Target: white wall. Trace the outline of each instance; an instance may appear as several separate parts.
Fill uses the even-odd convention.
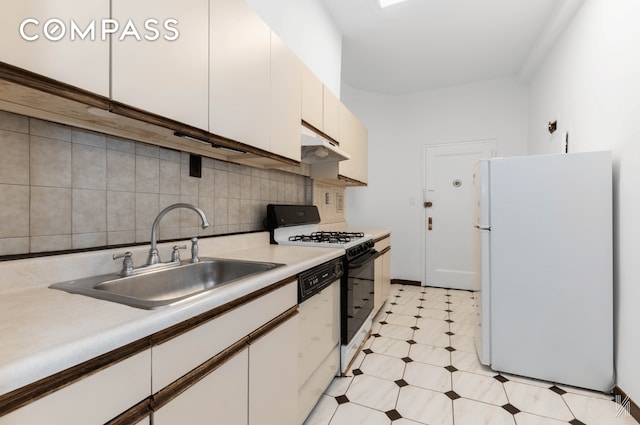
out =
[[[616,339],[618,384],[636,403],[640,402],[640,339],[637,328],[640,323],[640,285],[636,267],[640,253],[640,198],[638,186],[640,179],[640,54],[640,27],[637,22],[640,15],[640,3],[636,0],[586,0],[568,29],[534,75],[531,86],[529,149],[531,153],[561,152],[558,141],[552,141],[544,128],[548,120],[557,119],[560,132],[569,131],[570,151],[612,150],[614,158],[614,283],[616,306]]]
[[[269,1],[253,0],[246,0],[271,28],[285,43],[316,75],[336,96],[340,97],[342,45],[342,36],[326,9],[320,0],[273,0]]]
[[[393,250],[392,261],[392,278],[424,281],[423,236],[421,231],[425,215],[422,203],[423,145],[496,138],[498,145],[498,155],[506,156],[526,153],[527,139],[528,89],[511,79],[499,79],[450,88],[428,91],[407,95],[393,96],[361,91],[342,85],[342,100],[367,127],[369,132],[369,185],[365,188],[348,188],[346,199],[347,220],[350,226],[391,229]]]

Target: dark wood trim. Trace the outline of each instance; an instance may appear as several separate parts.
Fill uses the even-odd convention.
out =
[[[369,185],[368,184],[352,178],[339,174],[338,179],[346,183],[346,185],[351,186],[360,186],[364,187]]]
[[[112,100],[110,103],[110,112],[132,119],[172,130],[197,139],[210,143],[219,147],[224,147],[238,151],[238,156],[242,156],[242,152],[259,156],[277,161],[286,165],[299,166],[300,162],[231,139],[211,133],[201,129],[146,111]]]
[[[630,413],[632,418],[634,418],[640,425],[640,406],[633,401],[632,399],[628,398],[630,409]],[[623,400],[627,399],[628,395],[619,387],[615,386],[612,392],[615,396],[619,396]]]
[[[152,395],[150,402],[150,410],[156,411],[171,401],[231,359],[236,355],[248,347],[249,336],[246,336],[229,347],[203,363],[191,371],[159,391]]]
[[[36,73],[0,61],[0,79],[50,94],[98,108],[108,110],[110,101],[109,98],[96,94]]]
[[[379,256],[381,256],[391,251],[391,246],[388,246],[378,253]]]
[[[241,297],[215,308],[165,329],[154,334],[150,337],[153,345],[157,345],[166,342],[203,324],[220,316],[221,315],[268,294],[289,284],[296,281],[297,276],[293,276]]]
[[[239,307],[291,283],[296,281],[297,277],[293,276],[256,291],[165,329],[99,356],[0,396],[0,417],[102,370],[143,351],[180,335],[231,310]]]
[[[272,320],[262,326],[250,334],[248,343],[252,344],[287,321],[293,317],[298,314],[298,306],[296,305]]]
[[[38,258],[69,254],[84,253],[111,249],[128,248],[138,246],[149,246],[149,242],[138,242],[134,243],[123,244],[84,248],[55,251],[48,251],[35,253],[19,254],[6,255],[0,256],[0,262],[17,260],[31,258]],[[197,237],[200,239],[216,238],[240,235],[245,235],[265,232],[265,230],[252,230],[254,231],[234,232],[221,234],[202,236]],[[163,239],[158,241],[159,244],[163,243],[180,242],[185,240],[185,238],[179,238],[175,239]]]
[[[384,240],[388,238],[390,238],[390,234],[385,234],[387,235],[384,235],[378,238],[374,239],[374,243],[376,243]]]
[[[421,282],[417,281],[400,279],[391,279],[391,283],[394,284],[408,285],[415,286],[421,286]]]
[[[276,161],[284,166],[299,166],[301,162],[224,137],[209,132],[172,119],[127,105],[109,98],[15,66],[0,61],[0,79],[49,94],[65,99],[70,100],[111,112],[117,115],[184,134],[220,147],[225,147],[235,150],[246,152],[248,157],[252,155]],[[245,155],[239,152],[239,156]]]
[[[135,424],[141,421],[145,418],[150,416],[151,412],[150,405],[151,399],[150,397],[143,400],[137,404],[121,414],[115,418],[105,423],[105,425],[126,425]]]
[[[340,142],[336,140],[332,137],[322,131],[318,129],[314,126],[304,120],[301,120],[301,124],[308,129],[318,134],[335,144],[339,146]]]
[[[206,131],[157,114],[127,105],[117,101],[111,100],[109,106],[109,112],[139,121],[176,131],[184,134],[207,142],[209,138],[209,133]]]
[[[76,382],[141,352],[151,347],[151,340],[147,337],[113,350],[102,355],[32,383],[0,396],[0,417]]]

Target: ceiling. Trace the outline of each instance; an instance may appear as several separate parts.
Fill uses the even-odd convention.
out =
[[[401,94],[508,76],[519,76],[540,54],[541,42],[549,43],[549,34],[557,35],[566,23],[567,9],[573,9],[569,16],[573,16],[582,0],[409,0],[382,10],[376,0],[322,0],[343,36],[342,80],[350,86],[358,89],[393,94]]]

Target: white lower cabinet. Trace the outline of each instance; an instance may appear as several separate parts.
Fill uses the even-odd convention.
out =
[[[153,425],[172,425],[182,423],[193,425],[207,424],[242,425],[273,425],[294,424],[297,416],[297,317],[293,316],[250,343],[246,347],[218,366],[211,372],[183,391],[177,390],[178,395],[153,413]]]
[[[381,254],[375,259],[374,268],[374,311],[378,311],[382,306],[390,294],[391,277],[390,276],[391,261],[390,238],[389,236],[380,240],[375,243],[375,249]]]
[[[38,424],[61,425],[81,425],[102,424],[114,418],[149,396],[151,378],[150,374],[151,350],[146,350],[142,352],[95,373],[81,380],[56,391],[0,418],[0,425]]]
[[[153,413],[153,425],[165,425],[188,424],[192,425],[207,424],[244,425],[248,423],[247,417],[248,395],[248,349],[244,349],[205,377],[183,392],[169,403]]]
[[[178,324],[151,337],[165,341],[76,381],[1,417],[0,425],[47,424],[58,425],[129,424],[135,416],[138,425],[211,424],[236,425],[282,425],[295,424],[297,418],[298,346],[297,280],[292,280],[249,301],[219,313],[213,310],[198,318]]]
[[[254,342],[250,344],[249,353],[249,425],[276,425],[295,424],[297,420],[297,399],[298,317],[294,316]]]
[[[286,425],[295,423],[297,415],[297,389],[298,319],[295,308],[297,301],[297,282],[293,280],[282,287],[222,314],[153,348],[153,398],[161,405],[154,408],[153,425],[187,424],[262,425]],[[233,353],[229,360],[226,353]],[[202,370],[212,370],[208,374]]]

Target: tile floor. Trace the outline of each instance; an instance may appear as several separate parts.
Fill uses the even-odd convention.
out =
[[[403,285],[392,285],[391,295],[375,319],[371,335],[355,363],[350,377],[335,378],[303,425],[483,425],[563,425],[637,425],[634,419],[617,410],[618,405],[610,395],[515,376],[499,374],[479,364],[473,340],[474,312],[472,292]]]

